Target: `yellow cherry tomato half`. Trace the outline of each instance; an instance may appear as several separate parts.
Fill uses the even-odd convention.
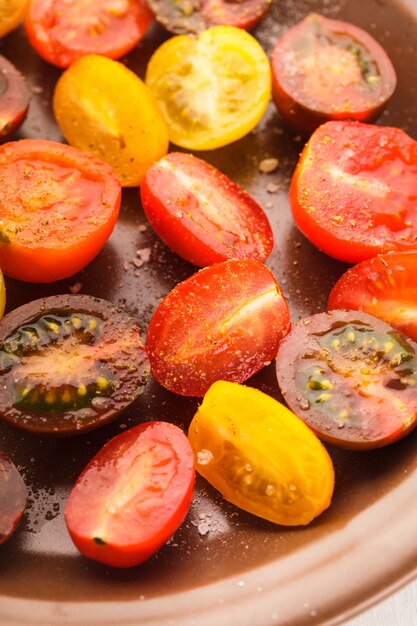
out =
[[[269,62],[259,43],[244,30],[230,26],[215,26],[204,31],[197,37],[185,35],[173,37],[160,46],[151,58],[147,70],[145,81],[156,97],[168,124],[170,140],[176,145],[193,150],[210,150],[224,146],[241,138],[251,131],[261,119],[269,102],[271,87],[271,76]]]
[[[310,522],[330,505],[334,487],[334,471],[332,462],[325,448],[311,430],[291,411],[271,397],[258,390],[233,382],[217,381],[210,387],[190,425],[188,434],[189,440],[196,456],[197,471],[229,501],[244,510],[275,523],[288,526],[305,525]]]
[[[19,26],[23,19],[27,3],[27,0],[0,0],[0,37],[4,36]]]
[[[168,148],[168,133],[165,121],[150,91],[137,75],[118,62],[98,55],[85,55],[74,62],[62,75],[56,85],[53,100],[54,113],[62,133],[69,144],[99,157],[111,165],[123,186],[135,186],[139,185],[145,172],[152,163],[166,155]]]

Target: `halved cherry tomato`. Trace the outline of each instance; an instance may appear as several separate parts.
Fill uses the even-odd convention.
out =
[[[163,43],[152,56],[147,68],[146,81],[159,103],[168,125],[170,139],[175,145],[194,150],[211,150],[228,144],[239,139],[251,131],[261,119],[269,102],[271,81],[269,62],[259,43],[246,31],[230,26],[216,26],[206,30],[196,37],[188,36],[176,36]]]
[[[381,318],[391,325],[417,341],[417,252],[400,253],[393,252],[364,261],[349,269],[335,284],[329,296],[328,309],[343,309],[362,310]]]
[[[283,405],[259,390],[230,382],[218,381],[210,387],[190,425],[188,436],[196,456],[198,472],[229,501],[248,512],[278,524],[291,526],[308,524],[330,505],[334,484],[334,471],[331,459],[322,444],[304,423]]]
[[[0,0],[0,37],[4,36],[19,26],[19,25],[23,20],[27,4],[27,0]]]
[[[6,137],[13,133],[23,122],[27,114],[30,100],[30,93],[24,78],[13,64],[4,57],[0,55],[0,137]]]
[[[22,516],[26,506],[27,496],[27,490],[23,479],[18,470],[10,459],[5,456],[4,454],[0,453],[0,544],[4,542],[13,532],[17,526]]]
[[[273,234],[268,219],[260,206],[240,187],[214,167],[192,155],[174,152],[169,154],[148,169],[141,186],[141,197],[144,210],[154,230],[173,251],[190,262],[202,267],[231,258],[253,258],[264,262],[271,252],[273,245]]]
[[[129,315],[109,302],[91,296],[70,294],[39,299],[24,305],[7,314],[0,323],[0,417],[23,429],[43,434],[70,435],[94,429],[112,420],[142,393],[149,374],[149,366],[136,323]]]
[[[89,463],[78,479],[70,495],[65,508],[65,520],[72,539],[81,553],[90,558],[110,566],[124,568],[136,565],[147,559],[165,543],[181,524],[188,510],[192,498],[195,473],[195,463],[192,449],[183,431],[175,425],[163,422],[149,422],[132,428],[111,439]]]
[[[188,396],[202,396],[214,381],[223,379],[242,383],[270,362],[275,357],[280,342],[290,328],[290,318],[288,308],[279,286],[270,270],[258,261],[247,259],[233,259],[207,267],[176,286],[159,304],[150,322],[146,342],[146,347],[153,374],[159,383],[175,393]]]
[[[135,47],[145,34],[153,20],[153,15],[143,0],[29,0],[25,22],[26,30],[29,41],[35,50],[47,61],[59,67],[67,67],[82,55],[95,53],[116,59],[121,57]]]
[[[52,282],[74,274],[90,262],[101,250],[111,233],[118,217],[121,197],[120,185],[112,169],[101,160],[69,146],[45,140],[27,139],[5,144],[0,147],[0,267],[7,276],[30,282]]]
[[[391,97],[396,87],[396,76],[394,68],[386,53],[376,40],[363,30],[352,24],[331,19],[312,13],[281,36],[275,45],[272,56],[272,94],[277,107],[282,115],[298,132],[311,133],[321,124],[330,120],[354,119],[360,121],[370,121],[379,115]]]
[[[145,172],[152,163],[166,154],[168,149],[168,130],[163,117],[150,91],[137,75],[118,62],[96,55],[86,55],[72,64],[70,68],[63,73],[56,85],[53,100],[54,113],[61,130],[66,139],[71,145],[97,156],[110,164],[118,176],[123,186],[134,186],[139,185]]]
[[[291,209],[297,226],[306,237],[323,252],[342,261],[354,263],[391,250],[417,249],[417,142],[397,128],[373,126],[354,122],[328,122],[315,131],[303,150],[291,183],[290,194]]]
[[[271,5],[272,0],[152,0],[148,0],[148,4],[154,13],[157,21],[163,25],[168,31],[174,34],[195,34],[215,25],[226,25],[249,29],[261,20]]]
[[[393,442],[404,436],[416,426],[417,412],[417,344],[382,320],[361,311],[334,311],[322,313],[300,320],[282,342],[277,357],[277,379],[288,406],[311,427],[319,437],[335,445],[347,448],[362,449],[378,448]]]

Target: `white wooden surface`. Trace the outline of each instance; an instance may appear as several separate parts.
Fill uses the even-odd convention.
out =
[[[414,582],[366,612],[351,620],[345,623],[344,626],[417,626],[417,582]]]

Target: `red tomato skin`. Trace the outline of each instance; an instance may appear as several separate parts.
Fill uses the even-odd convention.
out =
[[[81,553],[89,558],[113,567],[126,568],[140,564],[151,556],[173,535],[187,514],[192,499],[195,476],[195,463],[193,451],[184,432],[173,424],[155,421],[141,424],[114,437],[97,453],[80,475],[68,498],[64,514],[69,533],[75,545]],[[119,483],[129,491],[119,511],[114,499],[117,495],[117,488]],[[158,482],[158,471],[163,474],[165,466],[167,474],[162,476],[166,483],[164,490]],[[142,463],[142,473],[131,471],[135,462]]]
[[[84,2],[77,8],[78,0],[74,0],[67,7],[63,7],[61,0],[29,0],[25,21],[26,34],[30,43],[37,53],[50,63],[61,68],[69,67],[75,60],[86,54],[99,54],[114,59],[118,59],[132,50],[145,34],[153,21],[152,13],[143,0],[129,0],[129,5],[126,11],[119,15],[101,5],[100,0],[90,4],[92,8],[96,5],[96,12],[86,11]]]
[[[340,122],[334,121],[325,123],[315,131],[302,151],[290,185],[290,205],[295,222],[300,231],[320,250],[330,256],[349,263],[357,263],[383,252],[417,250],[417,143],[400,129],[363,124],[359,122]]]
[[[217,169],[190,154],[170,153],[148,169],[141,186],[141,198],[144,210],[154,230],[170,249],[186,260],[198,266],[203,267],[232,258],[253,258],[262,262],[270,255],[273,245],[273,234],[267,217],[260,206],[242,189]]]
[[[417,251],[415,252],[394,252],[377,256],[362,262],[348,269],[335,284],[330,293],[327,306],[328,310],[337,309],[347,309],[364,311],[384,320],[417,342],[417,318],[415,313],[417,309]]]
[[[100,159],[67,145],[45,140],[26,139],[4,144],[0,148],[0,215],[3,231],[0,240],[0,266],[6,275],[23,281],[45,283],[56,281],[71,276],[87,265],[99,253],[113,230],[119,214],[121,198],[121,185],[112,169]],[[51,210],[55,188],[59,189],[72,175],[82,178],[75,190],[84,193],[85,209],[85,219],[79,205],[79,212],[72,210],[70,227],[64,215],[58,219],[56,213]],[[42,186],[42,178],[36,178],[37,183],[32,190],[30,179],[21,172],[29,166],[35,170],[44,167],[52,173],[56,171],[59,182]],[[7,229],[9,220],[21,222],[13,233]],[[45,206],[37,210],[35,204],[41,205],[41,194],[48,196]],[[59,198],[59,204],[71,203],[71,199]],[[64,230],[58,235],[54,235],[61,226]],[[20,199],[21,194],[25,196],[27,205]]]
[[[4,57],[0,55],[0,138],[6,138],[19,128],[25,119],[29,108],[30,100],[30,93],[28,87],[24,78],[14,65]]]
[[[204,268],[175,287],[159,304],[151,320],[145,344],[153,375],[159,383],[174,393],[186,396],[203,396],[214,381],[219,380],[243,382],[269,363],[276,355],[280,342],[290,329],[290,317],[288,307],[277,282],[269,269],[259,262],[251,259],[233,259]]]
[[[395,90],[397,81],[395,70],[390,59],[376,40],[365,31],[352,24],[338,20],[333,20],[313,13],[287,31],[278,39],[273,50],[271,62],[272,76],[272,95],[275,103],[283,118],[298,132],[309,135],[322,124],[331,120],[355,120],[367,123],[377,118],[386,106]],[[309,81],[317,77],[317,83],[314,87],[306,84],[301,71],[296,71],[297,63],[297,53],[303,42],[308,46],[319,31],[329,38],[342,36],[354,46],[363,48],[374,62],[380,74],[380,81],[377,86],[367,87],[363,82],[359,84],[352,79],[348,84],[337,85],[330,71],[328,81],[320,68],[310,67],[305,75]],[[346,74],[346,70],[337,74],[343,78]],[[330,57],[329,63],[338,63]]]

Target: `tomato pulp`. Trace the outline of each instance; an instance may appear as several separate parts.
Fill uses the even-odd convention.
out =
[[[81,553],[90,558],[114,567],[130,567],[145,561],[168,540],[182,522],[188,510],[192,498],[195,473],[195,465],[193,452],[183,431],[175,425],[163,422],[149,422],[130,429],[111,439],[90,462],[80,476],[71,492],[65,508],[65,519],[70,535]]]
[[[373,126],[356,122],[326,122],[314,133],[304,148],[292,179],[290,190],[290,203],[294,219],[301,232],[318,248],[330,256],[346,262],[355,263],[387,251],[417,249],[417,142],[398,128]]]
[[[260,206],[242,189],[220,171],[190,154],[171,153],[148,169],[141,186],[141,197],[144,210],[154,230],[172,250],[190,262],[202,267],[231,258],[253,258],[264,262],[273,248],[273,234],[267,217]]]
[[[52,282],[72,275],[89,263],[101,250],[111,233],[118,217],[121,197],[121,187],[112,169],[103,161],[69,146],[45,140],[27,139],[8,143],[0,147],[0,266],[6,275],[28,282]]]

